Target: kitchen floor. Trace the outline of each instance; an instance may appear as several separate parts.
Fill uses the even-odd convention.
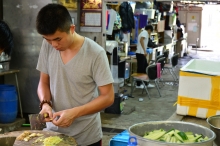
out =
[[[105,113],[103,110],[101,113],[102,124],[103,130],[103,146],[109,146],[109,141],[110,143],[111,138],[120,133],[134,124],[143,122],[152,121],[171,120],[184,121],[191,122],[203,125],[208,127],[207,123],[206,123],[205,119],[201,119],[193,117],[176,115],[176,108],[175,104],[177,99],[178,91],[178,84],[172,84],[172,77],[169,72],[165,72],[162,76],[163,80],[163,83],[160,83],[161,89],[160,89],[162,97],[160,97],[156,89],[157,88],[148,88],[151,97],[150,100],[145,92],[142,94],[142,89],[135,89],[133,94],[134,98],[128,98],[123,101],[124,105],[123,111],[121,114],[117,114]],[[193,50],[189,50],[189,54],[185,57],[179,58],[179,63],[176,70],[177,74],[179,69],[180,68],[193,58],[198,58],[207,59],[213,58],[217,60],[220,59],[217,53],[211,52],[207,52],[197,51],[197,53]],[[126,91],[124,95],[130,94],[130,87],[126,84],[120,89]],[[29,127],[21,127],[16,130],[23,130],[30,129]],[[143,99],[143,101],[139,101],[139,97]]]

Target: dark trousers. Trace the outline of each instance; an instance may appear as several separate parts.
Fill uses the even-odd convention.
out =
[[[102,146],[102,140],[99,141],[93,144],[89,145],[90,146]]]
[[[137,65],[137,73],[146,73],[146,69],[148,65],[147,61],[146,56],[143,55],[145,54],[142,54],[136,53]],[[140,86],[141,82],[139,81],[137,81],[137,86]]]

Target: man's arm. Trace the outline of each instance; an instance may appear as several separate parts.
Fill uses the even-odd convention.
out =
[[[91,114],[96,113],[108,107],[113,104],[114,100],[114,94],[113,83],[102,86],[99,87],[100,95],[96,98],[90,102],[84,105],[61,111],[53,114],[53,119],[57,118],[55,117],[61,117],[57,120],[53,120],[53,124],[60,127],[66,127],[70,126],[75,119],[82,116]]]
[[[86,115],[95,113],[100,111],[108,107],[113,104],[114,100],[114,91],[112,83],[110,84],[109,84],[102,86],[99,87],[100,95],[92,101],[87,104],[83,105],[79,107],[77,107],[79,112],[77,117],[80,117]]]
[[[44,100],[51,101],[51,95],[49,81],[49,75],[42,72],[40,74],[40,79],[37,90],[38,96],[41,103]],[[43,113],[45,112],[49,113],[49,116],[52,117],[51,108],[49,105],[50,104],[44,103],[42,107],[43,110],[39,113]]]
[[[144,52],[145,57],[147,55],[146,50],[146,48],[144,46],[144,39],[146,38],[142,37],[140,39],[140,43]]]

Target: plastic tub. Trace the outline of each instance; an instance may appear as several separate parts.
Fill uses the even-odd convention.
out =
[[[13,85],[0,85],[0,123],[4,123],[2,124],[14,122],[16,119],[17,114],[18,110],[18,100],[17,96],[16,87]]]
[[[220,75],[220,70],[219,65],[220,67],[220,62],[218,61],[205,60],[199,59],[193,59],[191,60],[179,70],[183,71],[192,72],[203,74],[212,75]]]

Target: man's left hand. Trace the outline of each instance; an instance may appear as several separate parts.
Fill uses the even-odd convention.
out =
[[[59,127],[69,127],[73,122],[77,116],[76,115],[77,111],[76,113],[76,110],[74,110],[75,108],[71,109],[69,109],[57,112],[53,114],[53,118],[54,120],[52,122],[53,124]]]

